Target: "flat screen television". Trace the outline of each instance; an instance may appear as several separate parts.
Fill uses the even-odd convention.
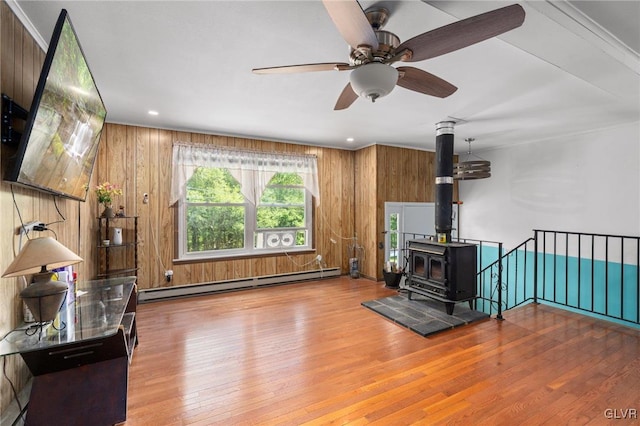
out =
[[[77,36],[67,12],[63,8],[54,29],[22,135],[15,154],[8,162],[5,180],[63,197],[85,201],[98,150],[99,143],[106,116],[106,109],[86,60]]]

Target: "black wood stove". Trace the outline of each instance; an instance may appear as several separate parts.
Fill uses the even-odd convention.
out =
[[[476,245],[456,242],[441,243],[426,239],[422,240],[413,240],[408,242],[410,265],[407,282],[408,299],[411,299],[412,293],[417,293],[445,303],[447,312],[451,316],[456,302],[471,301],[476,297]]]
[[[456,302],[471,301],[476,297],[476,245],[451,241],[452,226],[453,172],[453,132],[454,122],[444,121],[436,124],[435,228],[438,241],[429,239],[409,241],[408,247],[410,261],[406,284],[409,300],[414,292],[446,303],[447,314],[452,315]]]

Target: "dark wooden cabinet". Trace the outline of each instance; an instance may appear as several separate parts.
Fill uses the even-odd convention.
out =
[[[98,218],[99,225],[98,256],[98,265],[97,278],[106,278],[122,276],[137,276],[138,266],[138,216],[116,216],[111,218],[102,217]],[[114,231],[120,229],[120,242],[114,241]]]
[[[92,281],[78,285],[76,299],[60,312],[58,329],[49,324],[39,331],[31,324],[26,324],[12,331],[0,343],[0,356],[19,353],[34,376],[26,417],[26,425],[62,424],[69,425],[111,425],[126,421],[128,374],[129,364],[138,339],[136,325],[137,296],[135,286],[135,276]]]

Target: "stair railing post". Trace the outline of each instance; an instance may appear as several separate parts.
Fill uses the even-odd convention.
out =
[[[533,303],[538,303],[538,230],[534,230],[534,262],[533,281],[533,285],[534,287],[533,292]]]
[[[502,313],[502,273],[502,258],[503,260],[502,251],[502,241],[498,245],[499,256],[498,261],[498,273],[497,277],[498,295],[498,303],[497,314],[496,318],[499,320],[504,320]]]

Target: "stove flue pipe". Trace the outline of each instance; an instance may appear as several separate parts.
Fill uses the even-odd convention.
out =
[[[452,219],[453,185],[454,181],[453,176],[454,132],[455,121],[444,121],[436,124],[436,167],[435,190],[435,228],[438,242],[445,243],[451,243]]]

